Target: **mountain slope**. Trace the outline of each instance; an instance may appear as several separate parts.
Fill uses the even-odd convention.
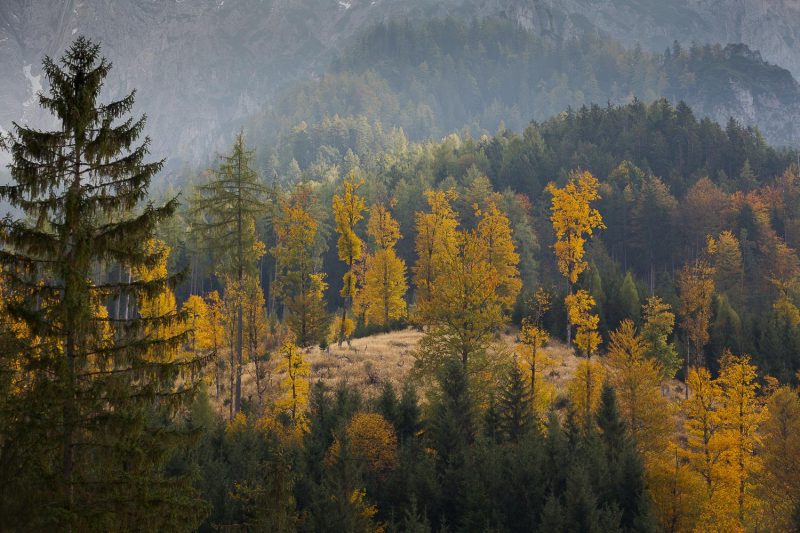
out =
[[[242,121],[296,79],[314,78],[326,72],[330,60],[352,41],[353,37],[376,23],[399,19],[426,20],[450,16],[465,19],[498,15],[510,19],[551,42],[562,42],[587,32],[605,32],[625,44],[641,42],[645,48],[661,50],[673,40],[707,42],[743,42],[761,51],[765,58],[800,73],[800,54],[794,44],[800,37],[800,7],[792,0],[577,0],[193,0],[92,0],[4,0],[0,5],[0,66],[5,75],[0,78],[0,127],[8,128],[12,120],[39,121],[31,96],[39,86],[41,55],[57,56],[77,33],[101,40],[106,55],[116,63],[107,87],[112,96],[137,87],[139,108],[148,112],[156,155],[169,155],[172,164],[204,162],[212,150],[223,146]],[[756,98],[742,94],[742,116],[759,112]]]

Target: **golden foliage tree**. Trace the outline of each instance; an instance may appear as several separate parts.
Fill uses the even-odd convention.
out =
[[[161,287],[156,293],[142,293],[137,300],[139,316],[147,322],[145,326],[145,335],[156,341],[174,338],[183,334],[188,328],[183,319],[186,315],[180,315],[181,320],[163,320],[176,314],[176,300],[172,289],[166,285]],[[163,241],[156,239],[151,239],[146,246],[148,253],[159,256],[152,268],[144,265],[134,268],[134,275],[141,283],[151,283],[155,280],[167,278],[167,261],[171,249]],[[178,354],[179,350],[175,345],[158,355],[164,357],[166,361],[174,360]],[[106,315],[108,310],[103,309]]]
[[[305,186],[299,186],[288,199],[280,199],[279,211],[274,223],[276,238],[276,246],[271,250],[277,264],[278,276],[273,288],[284,304],[286,321],[294,334],[297,342],[302,348],[321,341],[327,333],[327,317],[324,300],[324,292],[327,287],[324,274],[317,271],[319,261],[316,254],[317,223],[309,210],[313,200],[311,190]]]
[[[397,437],[393,426],[381,414],[360,412],[355,414],[347,426],[345,432],[351,450],[355,457],[363,461],[369,472],[379,478],[383,478],[398,466],[397,447]]]
[[[687,368],[692,365],[702,363],[702,350],[709,340],[709,334],[708,329],[711,316],[711,303],[715,288],[713,279],[714,271],[713,267],[703,260],[699,260],[693,265],[685,265],[678,275],[677,282],[680,301],[679,312],[681,319],[681,326],[686,337],[687,345]],[[694,348],[693,357],[690,347]]]
[[[396,243],[401,237],[399,225],[384,205],[376,204],[370,210],[370,217],[368,223],[368,234],[375,240],[376,252],[367,258],[362,298],[365,309],[365,319],[367,323],[373,322],[386,327],[392,321],[403,317],[406,312],[405,294],[407,290],[405,262],[397,256],[394,248]]]
[[[715,271],[714,279],[716,288],[720,293],[725,293],[736,304],[741,304],[744,277],[742,251],[739,241],[731,231],[727,230],[720,233],[717,239],[709,238],[707,245],[709,253],[713,259],[713,264]]]
[[[728,352],[722,357],[720,371],[717,381],[722,391],[720,414],[723,424],[722,439],[725,450],[725,475],[734,495],[736,516],[741,527],[748,527],[748,517],[754,515],[759,503],[754,493],[756,475],[760,472],[762,465],[760,454],[761,437],[758,430],[766,414],[758,397],[757,370],[755,365],[751,364],[749,356],[737,356]]]
[[[775,531],[790,531],[793,524],[794,516],[800,506],[800,394],[785,385],[774,390],[767,401],[766,410],[768,414],[761,428],[763,439],[763,468],[760,478],[760,493],[764,502],[765,529]]]
[[[542,326],[542,318],[549,308],[551,302],[549,293],[540,287],[533,296],[533,312],[523,319],[519,335],[519,343],[517,347],[518,362],[525,366],[524,370],[528,375],[529,388],[532,408],[535,414],[544,413],[549,406],[553,396],[553,387],[543,378],[546,372],[553,362],[543,349],[549,339],[548,331]]]
[[[309,395],[309,386],[310,366],[306,361],[300,348],[295,344],[294,339],[290,338],[283,343],[278,352],[279,361],[277,371],[284,374],[282,382],[282,395],[276,402],[276,408],[287,415],[293,428],[301,432],[307,430],[307,410]]]
[[[611,332],[607,358],[607,365],[609,369],[609,381],[614,387],[619,404],[621,417],[625,421],[627,429],[634,440],[646,463],[655,454],[663,450],[669,439],[673,426],[668,403],[661,393],[661,368],[655,360],[645,357],[647,345],[644,339],[636,332],[634,323],[626,318],[616,331]]]
[[[435,279],[439,276],[443,267],[444,257],[454,255],[456,246],[458,222],[457,217],[450,203],[456,196],[454,191],[429,191],[425,193],[430,212],[420,212],[415,214],[415,223],[416,235],[415,246],[417,260],[413,268],[416,301],[420,303],[430,298]]]
[[[569,398],[574,412],[581,417],[581,422],[587,426],[592,423],[593,417],[599,407],[605,374],[605,369],[599,361],[590,359],[579,359],[573,377],[570,381],[568,387]]]
[[[506,320],[507,311],[518,295],[507,292],[518,286],[511,280],[519,275],[514,264],[515,254],[505,255],[502,279],[489,254],[488,242],[479,230],[459,230],[456,225],[446,242],[439,242],[434,253],[416,266],[432,265],[432,278],[427,277],[431,271],[418,267],[418,282],[422,284],[423,298],[417,300],[416,319],[430,328],[419,346],[417,363],[421,368],[432,370],[439,367],[443,357],[457,357],[468,372],[481,369],[468,368],[470,359],[485,356],[499,328]],[[441,195],[429,194],[432,209],[452,213],[446,198]],[[425,252],[430,249],[424,244],[431,236],[422,232],[418,237],[417,249]],[[497,230],[493,237],[498,240],[510,239],[510,235]],[[502,249],[509,245],[497,242],[494,249]],[[484,214],[479,222],[483,222],[493,214]],[[427,216],[419,216],[418,220],[428,220]],[[455,218],[449,221],[456,224]]]
[[[591,206],[592,202],[600,199],[598,192],[598,181],[590,172],[573,172],[564,188],[557,188],[554,183],[550,183],[546,189],[552,196],[551,219],[556,239],[554,249],[559,270],[567,280],[571,294],[580,274],[587,268],[588,264],[584,258],[587,239],[592,236],[594,230],[604,228],[602,217],[598,210]],[[567,342],[571,342],[571,327],[567,324]]]
[[[569,324],[576,326],[575,345],[589,359],[601,343],[601,338],[598,332],[599,316],[590,313],[595,304],[594,298],[586,290],[582,289],[565,297]]]
[[[337,194],[333,196],[333,211],[336,231],[339,235],[337,242],[338,258],[346,264],[347,269],[343,276],[343,283],[340,293],[344,300],[338,326],[338,340],[340,347],[344,340],[349,340],[355,327],[353,320],[347,317],[348,310],[357,294],[358,289],[354,265],[361,258],[363,245],[362,241],[355,231],[356,225],[362,220],[365,203],[363,198],[357,194],[359,189],[363,184],[363,179],[358,178],[356,170],[352,170],[343,183],[343,191],[341,196]]]

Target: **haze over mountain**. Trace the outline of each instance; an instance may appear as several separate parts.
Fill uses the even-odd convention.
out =
[[[296,80],[317,79],[330,70],[331,61],[352,48],[358,37],[381,22],[452,17],[462,20],[498,16],[529,30],[536,38],[553,45],[598,32],[631,47],[638,43],[645,49],[661,52],[675,40],[684,43],[743,43],[753,50],[728,49],[728,55],[748,64],[729,78],[729,94],[697,110],[721,122],[731,115],[746,125],[758,125],[771,143],[793,144],[800,140],[791,125],[800,117],[800,88],[788,72],[764,64],[761,59],[800,73],[800,53],[795,45],[800,35],[800,5],[791,0],[681,0],[670,2],[651,0],[414,0],[192,0],[150,1],[5,0],[0,6],[0,64],[5,75],[0,80],[0,127],[7,129],[13,120],[38,122],[32,96],[40,87],[42,55],[57,56],[76,35],[83,34],[103,42],[103,53],[115,63],[107,88],[111,95],[138,88],[137,108],[149,115],[149,129],[156,155],[168,155],[172,164],[203,164],[214,150],[222,148],[249,117],[266,109]],[[600,93],[598,104],[613,99],[613,95]],[[650,100],[655,94],[629,94]],[[718,91],[698,86],[697,93]],[[482,100],[475,105],[487,107],[493,102]],[[570,106],[586,102],[570,100]],[[497,124],[480,124],[491,129]]]

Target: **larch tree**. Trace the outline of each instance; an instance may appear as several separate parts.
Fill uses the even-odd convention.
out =
[[[586,359],[579,359],[573,376],[568,385],[568,393],[572,409],[580,417],[579,421],[586,429],[593,423],[594,415],[599,407],[603,385],[605,378],[605,368],[598,360]]]
[[[0,197],[25,215],[21,218],[5,217],[0,226],[0,283],[21,297],[5,307],[12,318],[22,321],[39,342],[20,353],[19,370],[29,380],[26,388],[28,425],[16,428],[28,432],[30,468],[40,474],[32,486],[4,479],[2,484],[18,503],[34,497],[39,511],[33,515],[16,515],[12,529],[110,530],[139,528],[143,522],[158,530],[197,526],[203,510],[188,479],[166,473],[164,465],[179,436],[166,421],[190,402],[196,388],[188,371],[201,365],[197,359],[176,360],[166,357],[187,340],[183,328],[174,336],[151,337],[147,332],[177,324],[183,319],[174,309],[155,317],[110,317],[100,303],[126,296],[156,298],[172,280],[161,274],[149,280],[104,282],[93,278],[99,263],[114,263],[125,269],[154,268],[162,254],[148,247],[157,225],[172,215],[178,203],[173,199],[163,205],[143,204],[152,178],[162,167],[164,161],[146,162],[150,139],[138,142],[146,122],[129,116],[134,103],[134,92],[116,101],[101,103],[98,98],[111,66],[100,54],[98,45],[81,36],[72,43],[58,62],[45,58],[42,66],[50,93],[37,95],[40,105],[55,116],[59,128],[48,132],[15,124],[4,144],[11,153],[10,184],[0,186]]]
[[[281,384],[282,393],[276,402],[276,407],[278,411],[286,414],[293,429],[303,433],[307,428],[307,410],[309,398],[309,386],[310,366],[306,361],[300,348],[295,344],[294,339],[290,338],[283,343],[278,352],[279,361],[277,371],[285,375]]]
[[[576,326],[576,333],[574,341],[577,348],[588,358],[596,351],[602,340],[598,331],[599,321],[599,317],[591,312],[595,304],[594,298],[584,289],[581,289],[576,292],[567,296],[565,300],[569,324]]]
[[[721,527],[738,528],[738,522],[735,518],[736,501],[731,492],[726,466],[727,445],[723,437],[724,421],[721,412],[723,394],[718,383],[711,376],[707,369],[700,367],[689,368],[687,384],[691,391],[689,398],[683,401],[684,428],[686,432],[686,448],[683,452],[687,458],[691,469],[702,477],[704,488],[704,496],[700,505],[699,524],[708,526],[716,521]]]
[[[314,200],[312,191],[306,185],[300,185],[289,197],[280,199],[278,214],[275,219],[276,246],[270,251],[276,259],[278,276],[273,285],[273,289],[284,304],[286,321],[295,336],[295,341],[302,347],[307,347],[324,339],[327,334],[328,320],[325,308],[324,292],[327,287],[324,273],[318,272],[319,260],[316,243],[318,223],[310,212],[311,204]]]
[[[750,517],[754,516],[759,502],[755,494],[756,477],[762,470],[761,447],[762,437],[758,429],[766,417],[761,400],[758,396],[757,369],[750,361],[749,355],[737,356],[728,352],[722,357],[719,376],[717,380],[722,392],[720,410],[723,426],[722,437],[726,450],[726,477],[733,486],[732,491],[735,495],[735,510],[740,526],[746,528],[754,526],[750,521]]]
[[[356,226],[363,218],[365,203],[364,198],[358,195],[358,190],[364,182],[353,169],[343,182],[343,188],[342,195],[333,195],[333,211],[336,230],[339,235],[337,242],[337,249],[339,260],[346,264],[346,270],[343,276],[343,282],[340,294],[343,299],[342,312],[337,323],[339,347],[346,339],[348,342],[355,328],[355,323],[348,315],[348,308],[350,308],[359,288],[357,282],[354,266],[361,258],[363,251],[363,242],[356,232]]]
[[[679,314],[687,345],[686,362],[686,368],[703,362],[702,350],[709,340],[709,325],[711,317],[711,310],[712,298],[715,289],[713,276],[714,272],[713,267],[703,260],[699,260],[693,265],[685,265],[678,275],[677,283],[680,301]],[[695,348],[693,354],[691,347]]]
[[[258,261],[266,251],[264,244],[257,238],[256,221],[265,214],[267,189],[261,182],[257,173],[254,169],[255,151],[247,149],[243,132],[239,133],[229,154],[221,155],[218,167],[211,170],[211,180],[197,187],[192,202],[192,214],[195,220],[193,230],[200,234],[207,249],[211,251],[215,259],[217,273],[242,286],[246,275],[256,275]],[[244,335],[243,301],[240,297],[235,309],[236,335],[234,347],[238,367],[243,366]],[[237,374],[235,378],[235,388],[233,412],[237,414],[241,406],[241,375]]]
[[[397,254],[394,248],[397,242],[401,237],[399,224],[384,205],[376,204],[370,208],[370,214],[367,231],[374,241],[377,250],[367,258],[362,298],[365,306],[365,318],[367,323],[374,322],[387,329],[391,321],[404,317],[407,309],[405,298],[407,288],[405,263]]]
[[[734,304],[738,306],[743,303],[743,292],[744,274],[741,247],[739,241],[731,231],[726,230],[720,233],[718,239],[708,238],[708,249],[713,260],[715,286],[718,292],[726,294]]]
[[[170,287],[166,286],[155,295],[141,294],[137,299],[137,305],[139,316],[143,319],[148,320],[170,315],[176,313],[176,302],[174,294]],[[136,267],[133,271],[135,280],[146,283],[159,279],[166,279],[168,274],[167,269],[167,261],[170,251],[169,247],[162,241],[153,238],[147,244],[146,248],[149,253],[158,258],[152,268],[145,266]],[[177,337],[182,333],[190,329],[186,323],[181,321],[168,324],[162,324],[156,323],[145,328],[145,334],[152,339],[166,339]],[[168,359],[174,359],[178,354],[178,346],[176,348],[162,354]]]
[[[430,212],[418,212],[415,216],[415,226],[416,232],[415,247],[417,255],[417,260],[413,268],[415,292],[415,298],[419,304],[430,298],[434,283],[441,271],[444,258],[454,253],[458,223],[456,214],[450,203],[456,196],[455,191],[426,191],[425,195],[430,209]]]
[[[781,386],[772,392],[766,404],[767,417],[760,428],[763,439],[763,469],[760,475],[760,495],[766,503],[765,507],[766,529],[777,531],[787,531],[791,529],[800,505],[800,393],[787,386]]]
[[[422,276],[417,279],[422,284],[424,297],[417,301],[416,320],[430,328],[419,347],[417,363],[423,368],[434,370],[441,366],[441,358],[456,357],[469,375],[487,368],[476,363],[472,369],[469,362],[477,363],[476,359],[485,357],[499,327],[505,323],[508,310],[516,298],[518,287],[514,281],[519,275],[515,265],[512,242],[511,253],[502,260],[505,270],[499,270],[489,253],[487,232],[479,229],[491,214],[482,214],[475,230],[458,230],[456,219],[448,219],[456,226],[446,243],[442,243],[431,257],[433,269],[430,280],[424,268],[416,270]],[[446,198],[441,198],[443,203],[437,206],[437,195],[431,194],[432,208],[448,212],[450,208]],[[430,249],[425,243],[430,238],[428,233],[418,233],[418,250],[425,252]],[[510,232],[494,231],[492,237],[498,241],[510,238]],[[506,249],[510,245],[496,242],[495,249]],[[429,219],[424,216],[418,216],[418,221]],[[420,267],[426,263],[427,259],[417,263]]]
[[[545,373],[552,364],[552,360],[546,355],[543,349],[549,339],[549,335],[542,322],[545,313],[549,310],[551,303],[551,298],[549,293],[540,287],[534,294],[530,314],[523,319],[519,334],[519,343],[517,347],[518,362],[526,367],[531,406],[534,415],[543,414],[549,406],[554,391],[544,379]]]
[[[554,183],[550,183],[546,189],[552,196],[551,219],[557,242],[553,245],[559,270],[566,279],[569,287],[569,294],[571,295],[581,273],[588,267],[588,263],[584,258],[587,239],[591,237],[594,231],[605,227],[600,213],[591,203],[600,199],[598,192],[598,181],[590,172],[573,172],[564,188],[557,188]],[[567,343],[571,342],[571,324],[567,324]]]
[[[637,334],[634,323],[627,319],[620,324],[619,328],[611,333],[608,347],[607,364],[609,371],[609,380],[617,395],[621,416],[629,433],[646,462],[656,454],[662,451],[669,439],[673,424],[670,414],[668,401],[661,395],[661,370],[657,360],[645,357],[647,346],[645,340]]]

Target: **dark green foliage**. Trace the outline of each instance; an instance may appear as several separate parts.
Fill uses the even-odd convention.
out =
[[[637,287],[630,272],[625,275],[619,291],[619,304],[623,313],[625,318],[632,320],[637,324],[640,320],[641,303],[640,301]]]
[[[523,438],[531,429],[534,421],[530,403],[530,395],[528,391],[527,384],[518,364],[515,360],[508,374],[506,382],[500,393],[497,406],[498,420],[497,427],[500,438],[507,441],[516,442]]]
[[[602,480],[603,488],[601,494],[607,509],[616,509],[619,514],[619,524],[623,531],[653,531],[655,527],[649,513],[649,504],[645,490],[644,467],[634,444],[628,437],[617,407],[615,393],[609,385],[605,384],[601,394],[601,404],[597,414],[597,423],[604,452],[604,462],[606,466],[606,478]]]
[[[187,339],[182,327],[166,338],[149,335],[147,328],[176,325],[182,318],[173,311],[143,320],[133,312],[109,318],[99,313],[102,304],[124,300],[126,305],[143,296],[155,296],[177,280],[158,278],[150,282],[109,280],[97,274],[100,264],[116,264],[126,271],[154,267],[161,255],[147,247],[158,223],[167,219],[177,207],[174,198],[160,207],[146,201],[149,184],[164,162],[146,162],[149,138],[137,144],[146,120],[129,117],[134,101],[134,92],[115,102],[101,103],[98,98],[111,65],[100,56],[99,46],[80,36],[72,44],[58,63],[46,57],[43,66],[50,93],[38,95],[40,106],[53,114],[59,126],[55,131],[41,131],[16,124],[5,143],[12,156],[10,185],[0,186],[0,197],[25,214],[25,218],[5,218],[0,226],[0,282],[18,297],[7,306],[10,314],[23,321],[42,341],[18,353],[18,362],[28,384],[3,414],[13,420],[31,420],[31,424],[9,425],[16,432],[4,435],[0,464],[7,462],[19,439],[26,447],[31,477],[2,479],[2,504],[25,508],[36,501],[37,513],[9,513],[0,508],[0,529],[131,530],[146,522],[153,529],[193,529],[205,511],[185,472],[166,473],[164,466],[172,450],[186,437],[174,415],[190,404],[195,388],[188,371],[199,368],[200,360],[173,360],[174,351]]]

